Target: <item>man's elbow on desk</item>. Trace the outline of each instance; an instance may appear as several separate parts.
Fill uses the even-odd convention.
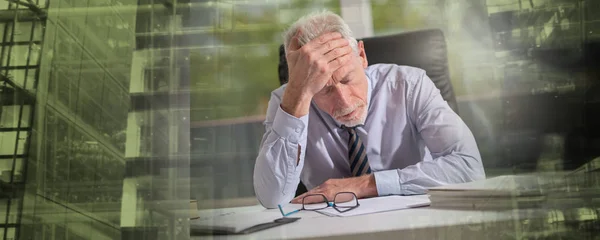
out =
[[[284,194],[284,189],[268,184],[266,184],[255,176],[254,180],[254,184],[255,194],[257,199],[262,206],[268,209],[277,208],[277,204],[286,204],[294,197],[295,191],[289,190],[288,194]]]
[[[292,199],[287,199],[288,197],[282,194],[278,196],[261,196],[261,195],[257,193],[256,196],[260,204],[264,207],[268,209],[270,209],[277,208],[279,204],[287,204]]]
[[[455,182],[457,183],[470,182],[485,179],[486,177],[484,168],[481,159],[481,157],[477,156],[470,156],[462,155],[464,156],[459,156],[464,160],[465,164],[463,168],[463,175],[464,180],[460,182]]]

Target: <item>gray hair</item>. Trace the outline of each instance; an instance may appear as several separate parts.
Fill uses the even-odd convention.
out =
[[[295,36],[298,29],[302,31],[298,39],[300,46],[302,46],[321,35],[325,33],[334,32],[339,32],[343,37],[348,40],[355,54],[358,54],[358,45],[357,41],[353,36],[353,34],[349,27],[339,15],[326,10],[323,11],[315,12],[302,17],[290,26],[283,36],[284,40],[284,44],[286,52],[291,40]]]

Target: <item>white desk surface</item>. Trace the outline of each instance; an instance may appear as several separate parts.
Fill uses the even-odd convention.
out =
[[[212,236],[194,237],[190,239],[308,239],[312,238],[325,239],[364,239],[368,238],[381,239],[510,239],[517,238],[521,232],[530,230],[524,229],[521,222],[515,222],[516,216],[524,213],[517,211],[479,211],[436,209],[428,207],[417,208],[350,217],[330,217],[311,211],[302,211],[290,216],[303,218],[296,222],[245,235],[229,236]],[[264,209],[261,205],[244,207],[238,209],[256,211],[258,215],[262,212],[278,212],[278,209]],[[527,217],[532,217],[530,211]]]

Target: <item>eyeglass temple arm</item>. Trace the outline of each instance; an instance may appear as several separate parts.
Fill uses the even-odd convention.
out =
[[[278,207],[282,215],[283,216],[285,217],[298,212],[302,209],[298,209],[290,212],[286,214],[285,212],[284,214],[284,212],[281,205],[278,205]]]

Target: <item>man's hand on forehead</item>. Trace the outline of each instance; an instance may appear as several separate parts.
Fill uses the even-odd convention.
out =
[[[322,90],[327,83],[331,80],[335,72],[341,69],[346,72],[346,66],[350,61],[352,53],[352,49],[347,39],[343,38],[341,34],[337,32],[332,32],[323,34],[301,47],[298,39],[302,33],[299,29],[290,41],[286,54],[289,71],[289,81],[283,97],[281,107],[287,112],[295,116],[302,116],[308,113],[310,102],[315,95]],[[336,77],[338,81],[342,78]]]
[[[303,69],[305,74],[308,70],[309,76],[303,77],[308,81],[313,80],[310,78],[321,79],[316,88],[312,95],[320,91],[331,78],[335,74],[340,76],[333,77],[338,82],[343,78],[348,70],[346,66],[351,58],[352,49],[347,39],[343,38],[342,34],[338,32],[331,32],[323,34],[304,45],[300,46],[299,38],[302,33],[299,29],[290,42],[287,57],[290,68],[294,67],[298,70]],[[318,75],[328,75],[327,79],[323,79]],[[290,81],[292,76],[292,71],[290,71]],[[339,70],[343,70],[339,73],[335,73]]]

